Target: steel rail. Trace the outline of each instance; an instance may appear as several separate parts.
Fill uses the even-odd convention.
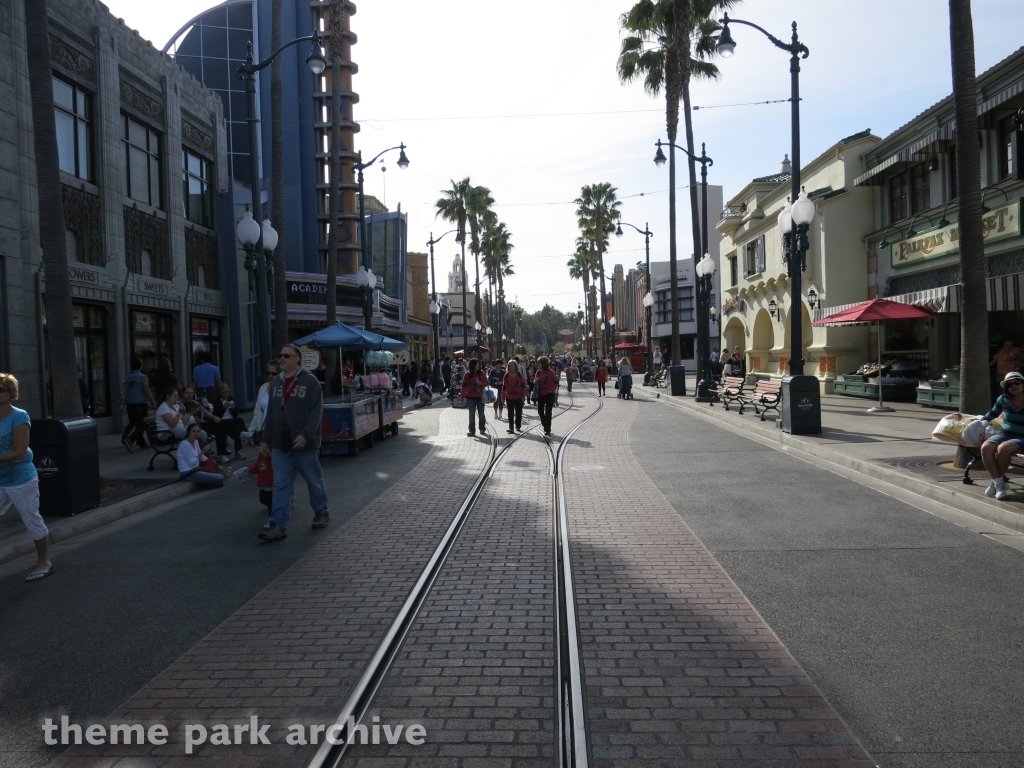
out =
[[[556,689],[555,694],[557,726],[555,746],[559,768],[589,768],[593,763],[592,752],[587,730],[586,696],[580,647],[581,643],[574,590],[569,534],[562,468],[565,448],[575,433],[603,409],[603,401],[599,400],[597,409],[568,432],[559,442],[553,463],[553,499],[556,626]]]
[[[481,471],[441,540],[353,688],[334,721],[326,730],[326,735],[337,729],[337,735],[333,741],[325,740],[304,768],[339,768],[344,757],[350,737],[349,725],[358,726],[370,708],[375,697],[431,589],[493,470],[508,451],[519,439],[542,425],[538,423],[513,436],[499,451],[492,427],[489,431],[491,457]],[[572,409],[574,402],[573,394],[568,392],[569,404],[561,408],[552,418],[560,416]]]

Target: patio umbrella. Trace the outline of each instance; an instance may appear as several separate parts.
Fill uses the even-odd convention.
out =
[[[918,306],[877,298],[862,303],[850,308],[822,318],[812,325],[829,326],[867,324],[873,322],[880,330],[880,323],[889,320],[916,319],[933,316],[934,312]],[[868,409],[870,413],[893,412],[894,409],[884,406],[883,400],[882,349],[881,338],[879,334],[878,353],[878,382],[879,405]]]

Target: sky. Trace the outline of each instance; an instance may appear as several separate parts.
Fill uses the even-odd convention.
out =
[[[664,96],[651,97],[639,83],[620,84],[615,68],[622,36],[618,19],[632,4],[631,0],[434,0],[360,0],[351,22],[358,39],[352,54],[359,68],[353,86],[361,98],[353,111],[362,128],[355,139],[365,158],[404,141],[411,166],[401,171],[392,152],[366,172],[365,192],[408,214],[410,251],[426,251],[425,241],[452,228],[434,215],[434,205],[442,190],[464,177],[491,190],[496,212],[512,233],[514,276],[506,279],[506,296],[533,312],[548,304],[572,312],[582,300],[582,286],[568,277],[566,265],[578,237],[574,200],[584,184],[609,182],[618,188],[623,221],[651,228],[651,261],[668,259],[668,170],[654,165],[655,140],[665,137]],[[788,40],[793,19],[810,54],[801,71],[801,146],[805,164],[843,137],[868,128],[882,138],[951,92],[948,5],[941,0],[746,0],[730,12]],[[776,173],[791,145],[789,103],[764,104],[789,97],[789,57],[754,29],[737,25],[731,29],[737,45],[733,58],[718,61],[721,78],[692,85],[695,142],[705,142],[713,162],[708,183],[722,185],[726,202],[754,177]],[[977,70],[979,74],[1023,45],[1024,3],[973,0]],[[179,0],[171,5],[133,0],[106,0],[111,11],[159,48],[188,19],[217,3],[206,0]],[[627,269],[644,258],[644,238],[627,228],[625,237],[613,238],[605,262],[607,276],[618,262]],[[435,247],[438,289],[444,291],[456,246],[451,234]],[[684,187],[677,196],[679,254],[692,253],[687,194]],[[680,162],[678,186],[685,185],[685,166]]]

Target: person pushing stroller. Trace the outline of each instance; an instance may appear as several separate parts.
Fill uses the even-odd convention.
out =
[[[624,356],[619,360],[618,380],[617,381],[618,397],[624,399],[633,399],[632,388],[632,378],[633,370],[628,357]]]

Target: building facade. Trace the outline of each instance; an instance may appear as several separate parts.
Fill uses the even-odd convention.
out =
[[[791,174],[787,159],[779,174],[756,178],[735,196],[723,210],[717,227],[722,234],[719,273],[721,280],[721,349],[739,348],[745,352],[748,373],[773,379],[788,374],[792,322],[801,322],[804,344],[805,374],[818,376],[825,391],[830,391],[838,373],[858,368],[866,359],[866,329],[859,327],[819,327],[810,325],[817,310],[868,299],[865,275],[867,267],[862,238],[870,228],[872,202],[870,193],[853,183],[861,171],[861,156],[877,145],[880,139],[867,130],[842,139],[801,169],[801,183],[818,210],[808,233],[809,246],[803,278],[804,294],[793,304],[782,235],[776,220],[791,193]]]
[[[919,321],[888,322],[884,325],[880,339],[872,328],[867,359],[904,357],[920,364],[920,378],[934,378],[959,367],[961,310],[956,165],[957,146],[952,95],[921,113],[863,154],[855,188],[867,191],[872,197],[871,222],[861,241],[866,251],[867,271],[866,294],[924,306],[936,312],[935,317]],[[1024,345],[1024,236],[1020,221],[1024,182],[1024,135],[1017,114],[1024,105],[1024,47],[977,77],[983,200],[989,334],[987,342],[990,358],[1008,342]]]
[[[166,356],[181,380],[190,378],[194,350],[207,349],[232,381],[231,347],[238,342],[228,323],[231,294],[237,294],[232,220],[224,219],[224,195],[228,181],[225,125],[221,101],[94,0],[69,0],[49,4],[54,106],[73,306],[77,363],[88,390],[89,411],[104,433],[120,427],[120,383],[134,355],[150,367]],[[4,132],[0,163],[4,204],[0,209],[0,368],[14,372],[22,380],[21,403],[35,417],[47,415],[48,370],[72,362],[48,360],[42,301],[45,290],[41,261],[35,155],[22,4],[7,5],[10,23],[0,27],[0,78],[5,90],[0,110],[10,130]]]

